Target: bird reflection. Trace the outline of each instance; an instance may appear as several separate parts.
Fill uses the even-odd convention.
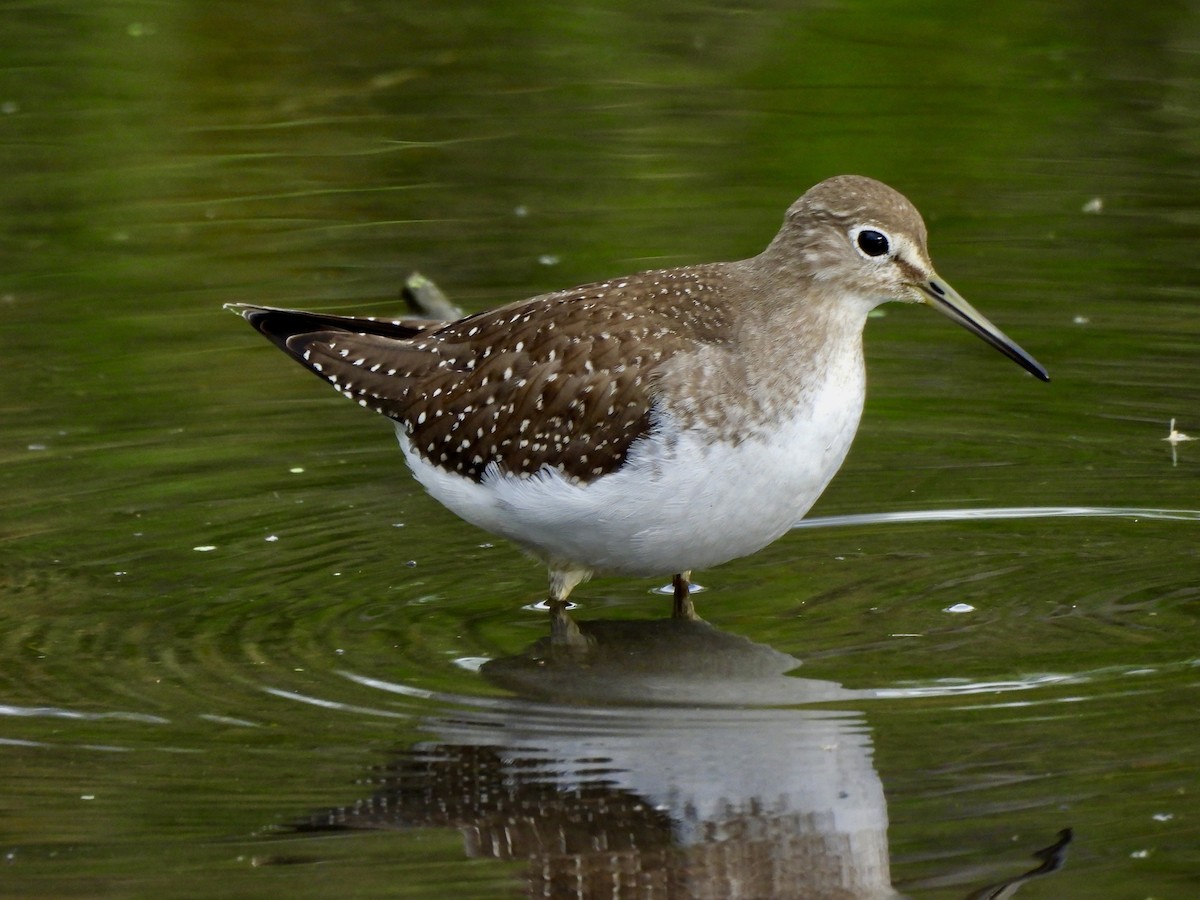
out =
[[[1033,856],[1042,861],[1039,865],[1019,875],[985,887],[970,894],[966,900],[1006,900],[1014,896],[1024,883],[1058,871],[1066,862],[1066,849],[1073,839],[1073,832],[1070,828],[1060,831],[1057,840],[1052,844],[1035,852]]]
[[[459,829],[469,857],[527,862],[523,876],[526,895],[559,898],[855,898],[900,898],[890,883],[886,802],[863,716],[857,712],[803,706],[817,702],[861,700],[868,695],[831,682],[789,676],[800,660],[696,620],[672,619],[643,622],[600,621],[577,625],[559,611],[552,634],[520,654],[483,664],[482,676],[516,695],[512,700],[476,702],[424,720],[423,727],[437,739],[417,745],[374,772],[372,796],[348,806],[322,812],[295,826],[300,831],[434,827]]]

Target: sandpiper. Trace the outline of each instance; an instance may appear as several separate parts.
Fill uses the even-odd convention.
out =
[[[1046,370],[963,299],[935,272],[927,253],[925,224],[915,207],[895,189],[863,176],[838,176],[813,186],[788,209],[781,229],[764,252],[750,259],[645,272],[547,294],[449,322],[338,316],[243,304],[229,305],[272,342],[357,404],[392,419],[408,465],[430,494],[463,519],[522,547],[549,566],[551,608],[561,610],[573,588],[596,572],[673,576],[675,617],[695,617],[688,591],[690,572],[753,553],[780,537],[806,513],[842,464],[859,422],[866,392],[862,336],[869,311],[885,301],[926,302],[1044,381]]]

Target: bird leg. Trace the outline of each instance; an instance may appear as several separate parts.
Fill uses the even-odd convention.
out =
[[[699,617],[695,611],[694,606],[690,598],[690,571],[686,571],[672,576],[673,598],[673,607],[672,618],[698,621]]]
[[[564,601],[549,601],[549,608],[551,619],[550,644],[552,651],[568,651],[572,654],[589,648],[591,643],[567,612],[568,604]]]
[[[552,568],[550,572],[550,584],[548,606],[551,618],[551,647],[555,649],[582,650],[589,646],[589,641],[569,615],[567,598],[577,584],[589,577],[591,573],[585,570]]]

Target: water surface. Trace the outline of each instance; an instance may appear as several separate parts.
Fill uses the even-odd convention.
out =
[[[619,7],[541,4],[265,3],[16,3],[1,30],[0,117],[4,425],[0,445],[0,892],[14,896],[337,896],[825,896],[961,898],[1018,889],[1021,897],[1190,897],[1200,893],[1196,719],[1200,443],[1167,443],[1168,425],[1200,437],[1197,294],[1200,19],[1189,6],[997,2],[965,16],[955,3]],[[387,424],[340,400],[219,308],[240,301],[387,315],[408,272],[426,272],[469,310],[639,269],[749,256],[767,243],[787,205],[810,184],[841,171],[874,175],[904,190],[926,214],[938,271],[1051,370],[1044,386],[937,315],[892,305],[867,328],[870,395],[855,449],[808,522],[759,555],[699,574],[701,626],[673,626],[659,583],[606,577],[577,589],[575,618],[597,645],[584,656],[547,649],[539,567],[437,507],[408,476]]]

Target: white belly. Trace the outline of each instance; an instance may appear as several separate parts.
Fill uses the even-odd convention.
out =
[[[849,449],[861,415],[865,386],[860,355],[844,359],[844,369],[796,408],[786,411],[767,436],[711,443],[694,431],[674,431],[669,420],[632,447],[624,467],[587,485],[572,484],[553,470],[522,478],[490,473],[480,484],[427,464],[414,450],[402,428],[397,428],[401,446],[415,475],[433,497],[468,522],[517,543],[548,563],[595,571],[653,576],[710,567],[757,551],[783,534],[807,512],[841,465]]]

